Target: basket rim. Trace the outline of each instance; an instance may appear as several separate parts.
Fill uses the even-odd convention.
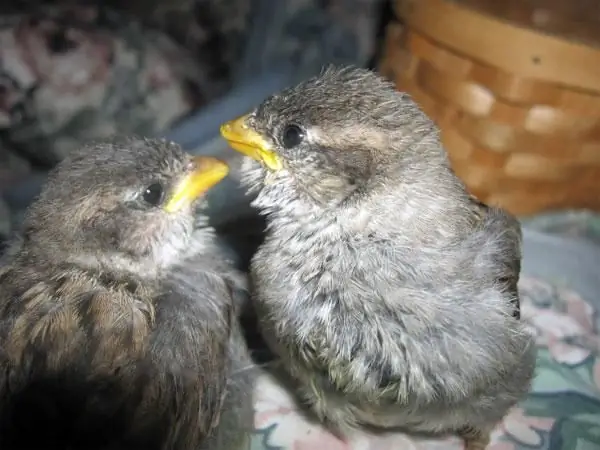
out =
[[[570,86],[579,89],[594,91],[600,93],[600,49],[515,25],[506,21],[500,20],[460,4],[444,0],[396,0],[394,7],[397,16],[403,20],[409,28],[413,28],[421,34],[443,46],[484,63],[521,76]]]

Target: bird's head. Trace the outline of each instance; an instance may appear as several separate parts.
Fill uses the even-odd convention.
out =
[[[316,208],[334,208],[351,198],[355,198],[383,183],[405,180],[419,176],[419,169],[427,166],[431,157],[444,159],[435,126],[406,94],[396,91],[393,85],[369,70],[356,68],[328,68],[320,75],[268,98],[251,113],[222,125],[221,133],[232,148],[260,162],[262,167],[249,182],[259,186],[262,206],[267,208],[282,204],[285,199],[300,198]],[[435,143],[423,150],[420,146],[424,141]]]
[[[160,140],[125,138],[110,142],[90,144],[71,154],[60,163],[51,174],[37,201],[30,207],[23,225],[24,243],[58,258],[69,258],[83,264],[111,264],[135,271],[161,267],[176,263],[188,249],[194,228],[198,223],[197,205],[207,191],[227,175],[228,165],[211,157],[194,157],[183,152],[178,145]]]

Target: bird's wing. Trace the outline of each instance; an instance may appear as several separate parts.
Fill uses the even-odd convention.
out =
[[[229,289],[224,281],[209,274],[194,274],[182,268],[174,278],[164,283],[163,294],[156,302],[156,327],[152,338],[150,352],[156,374],[167,373],[170,379],[161,377],[154,380],[155,392],[176,409],[171,412],[178,417],[177,427],[172,430],[171,441],[179,444],[174,448],[188,448],[187,444],[199,439],[203,435],[209,435],[218,424],[230,374],[230,354],[229,343],[235,314]]]
[[[518,283],[520,278],[522,254],[522,232],[520,224],[514,217],[504,213],[505,219],[507,223],[507,232],[509,243],[510,252],[513,256],[507,261],[508,271],[507,270],[508,275],[506,281],[507,290],[513,294],[513,298],[512,303],[514,307],[513,317],[520,319],[520,300],[518,288]]]
[[[510,300],[514,308],[513,312],[513,316],[518,319],[520,318],[520,305],[518,288],[518,284],[520,277],[522,253],[522,231],[519,221],[513,216],[500,208],[490,207],[479,202],[480,220],[480,225],[497,239],[499,247],[495,255],[495,262],[500,265],[501,271],[498,280],[499,284],[505,287],[505,291],[510,295]]]

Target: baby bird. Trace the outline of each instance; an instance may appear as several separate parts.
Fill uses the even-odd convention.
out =
[[[458,432],[470,450],[485,448],[492,428],[528,390],[534,372],[535,354],[533,338],[519,319],[517,283],[520,271],[521,233],[518,221],[500,209],[485,206],[473,198],[452,171],[436,127],[407,94],[396,92],[392,85],[370,71],[353,68],[329,68],[317,76],[267,99],[248,115],[223,125],[220,132],[232,148],[249,156],[244,182],[256,196],[252,204],[267,217],[266,239],[252,260],[252,283],[263,336],[296,383],[301,398],[338,434],[349,437],[357,427],[398,428],[421,433]]]
[[[196,215],[197,200],[228,173],[227,165],[213,158],[188,156],[177,145],[163,141],[127,138],[87,146],[69,156],[54,170],[38,200],[30,208],[25,219],[21,239],[13,243],[0,270],[0,447],[4,450],[44,449],[63,450],[226,450],[247,448],[252,421],[250,361],[236,317],[246,294],[243,278],[224,261],[211,228],[202,225],[207,219]]]

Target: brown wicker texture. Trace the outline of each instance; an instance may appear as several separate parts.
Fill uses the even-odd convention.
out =
[[[469,5],[449,0],[398,0],[396,10],[405,25],[394,23],[389,26],[380,71],[395,82],[399,90],[409,92],[427,114],[440,125],[444,143],[455,171],[464,181],[473,194],[489,204],[500,205],[519,215],[527,215],[551,209],[570,208],[600,209],[600,48],[593,45],[592,35],[600,36],[600,22],[594,25],[594,33],[575,30],[566,19],[562,23],[554,14],[531,7],[534,1],[516,0],[468,0]],[[546,18],[540,23],[547,26],[543,33],[538,29],[523,27],[528,16]],[[529,16],[522,11],[528,3]],[[600,12],[596,11],[596,20],[600,20]],[[561,17],[569,17],[564,10]]]

